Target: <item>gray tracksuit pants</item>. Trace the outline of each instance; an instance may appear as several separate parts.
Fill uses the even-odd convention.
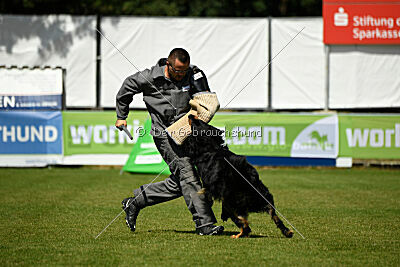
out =
[[[216,219],[211,208],[213,202],[203,194],[198,193],[202,187],[201,182],[193,165],[190,158],[184,155],[180,148],[168,137],[154,137],[154,141],[160,153],[165,161],[170,167],[171,175],[163,181],[155,183],[142,185],[140,188],[134,190],[134,195],[137,196],[135,200],[138,207],[142,208],[167,201],[183,196],[187,206],[193,217],[193,221],[195,222],[196,228],[216,223]]]

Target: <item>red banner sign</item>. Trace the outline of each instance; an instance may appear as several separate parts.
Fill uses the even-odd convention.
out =
[[[400,1],[379,1],[363,0],[365,1],[355,0],[350,1],[342,0],[324,0],[323,5],[324,39],[324,44],[400,44]]]

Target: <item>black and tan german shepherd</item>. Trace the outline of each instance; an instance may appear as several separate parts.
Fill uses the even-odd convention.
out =
[[[222,137],[223,131],[201,121],[190,115],[189,119],[193,133],[186,139],[182,145],[185,151],[192,159],[202,180],[204,189],[204,193],[211,195],[212,199],[222,201],[222,210],[221,219],[225,221],[230,218],[240,229],[240,233],[231,237],[233,238],[248,237],[251,231],[247,218],[250,212],[265,212],[269,214],[276,225],[285,237],[290,238],[293,236],[293,231],[288,229],[276,214],[274,207],[274,202],[273,197],[266,186],[262,183],[256,170],[253,166],[248,163],[245,156],[236,155],[227,148]]]

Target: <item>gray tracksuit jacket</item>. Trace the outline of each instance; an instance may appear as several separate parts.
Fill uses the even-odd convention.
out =
[[[164,133],[164,130],[180,118],[190,110],[189,100],[192,98],[193,94],[204,91],[210,91],[206,76],[197,66],[190,65],[189,70],[182,81],[178,82],[174,82],[164,76],[164,71],[166,64],[166,58],[161,58],[155,66],[127,77],[123,83],[116,97],[116,111],[118,119],[126,119],[129,112],[129,105],[132,101],[133,95],[143,92],[143,99],[150,114],[152,122],[151,134],[156,137]]]

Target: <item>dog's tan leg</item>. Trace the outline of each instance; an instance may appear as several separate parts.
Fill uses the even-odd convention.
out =
[[[241,238],[248,237],[250,232],[251,232],[249,225],[249,223],[247,219],[241,216],[238,216],[238,219],[242,225],[240,228],[240,233],[236,235],[232,235],[231,238],[236,239]]]

